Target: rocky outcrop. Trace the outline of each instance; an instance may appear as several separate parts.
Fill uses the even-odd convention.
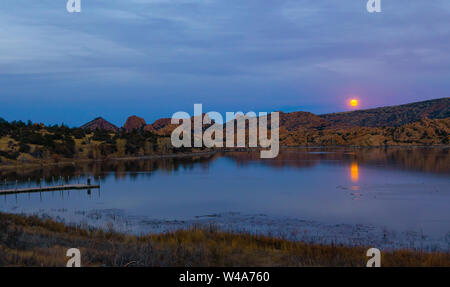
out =
[[[93,131],[97,129],[100,130],[105,130],[113,132],[117,132],[119,129],[118,127],[111,123],[100,117],[97,118],[87,123],[80,127],[81,128],[87,130]]]
[[[155,130],[159,130],[162,129],[167,126],[171,124],[171,118],[162,118],[157,120],[152,124],[152,128]]]
[[[137,130],[139,130],[145,127],[146,125],[146,123],[144,119],[134,115],[128,118],[123,128],[125,131],[130,132],[136,129]]]

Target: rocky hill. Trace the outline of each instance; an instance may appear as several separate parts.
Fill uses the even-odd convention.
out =
[[[100,130],[105,130],[113,132],[117,132],[119,129],[118,127],[111,123],[100,117],[97,118],[91,121],[80,127],[81,129],[93,131],[97,129]]]
[[[354,127],[336,128],[317,129],[311,128],[309,129],[301,127],[287,131],[284,127],[280,127],[280,144],[286,146],[343,146],[347,145],[358,146],[374,146],[421,145],[449,145],[450,118],[442,119],[433,119],[423,118],[422,120],[395,127]]]
[[[144,119],[134,115],[129,117],[123,127],[124,130],[128,132],[130,132],[134,130],[135,129],[139,130],[146,126],[146,122]]]
[[[162,118],[157,120],[151,125],[154,130],[158,130],[162,129],[167,126],[171,124],[171,118]]]
[[[389,126],[393,127],[419,121],[424,118],[435,119],[442,119],[450,117],[450,98],[444,98],[395,106],[383,107],[372,109],[362,110],[321,115],[321,118],[329,122],[330,125],[336,127],[376,127]]]
[[[307,128],[321,128],[332,125],[331,123],[325,119],[322,118],[314,114],[307,112],[296,112],[286,113],[280,112],[280,127],[284,127],[287,130],[293,130],[300,127]],[[270,121],[270,115],[268,120]]]

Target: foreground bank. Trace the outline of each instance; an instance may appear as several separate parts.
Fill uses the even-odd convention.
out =
[[[132,236],[99,229],[85,229],[74,226],[69,226],[50,220],[43,220],[37,217],[30,217],[0,213],[0,266],[65,266],[67,261],[66,252],[69,248],[80,248],[83,266],[365,266],[367,261],[366,252],[369,246],[350,247],[331,245],[308,244],[300,242],[294,242],[266,236],[220,232],[213,228],[196,228],[186,231],[179,231],[158,235]],[[408,250],[382,251],[382,266],[450,266],[450,252],[419,252]]]

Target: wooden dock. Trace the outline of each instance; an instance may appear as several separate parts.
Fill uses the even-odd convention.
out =
[[[66,190],[95,189],[99,189],[101,185],[96,185],[76,184],[72,184],[70,185],[49,186],[43,187],[21,188],[14,189],[0,190],[0,195],[9,194],[30,193],[42,192],[57,191]]]

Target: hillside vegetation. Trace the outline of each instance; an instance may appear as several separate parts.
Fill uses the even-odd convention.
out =
[[[308,128],[300,127],[289,130],[283,127],[280,128],[280,144],[287,146],[300,146],[298,145],[311,146],[317,145],[324,146],[334,145],[341,146],[349,145],[356,146],[390,146],[427,145],[449,145],[450,118],[432,120],[425,118],[419,121],[395,127],[374,127],[324,128]]]
[[[120,157],[133,156],[140,156],[156,154],[165,154],[173,152],[183,152],[183,149],[173,149],[170,142],[170,138],[161,136],[151,132],[134,130],[130,132],[119,131],[114,133],[106,130],[101,130],[97,129],[93,131],[76,128],[70,128],[64,125],[58,126],[47,126],[30,123],[16,122],[10,123],[0,119],[0,165],[5,166],[17,163],[33,163],[42,164],[57,163],[63,161],[88,160],[94,160],[105,159],[112,156]]]

